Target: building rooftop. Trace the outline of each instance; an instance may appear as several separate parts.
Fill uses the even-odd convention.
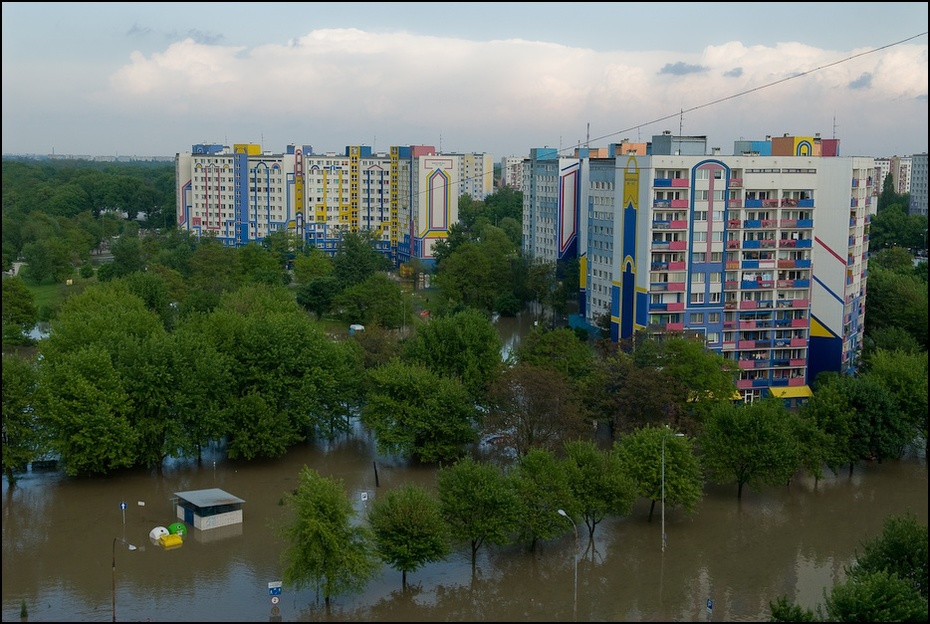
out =
[[[199,508],[245,503],[245,501],[219,488],[209,488],[209,489],[181,492],[175,492],[175,496],[186,501]]]

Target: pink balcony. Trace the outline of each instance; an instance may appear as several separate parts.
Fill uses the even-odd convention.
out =
[[[683,250],[687,249],[687,241],[681,240],[677,241],[671,241],[669,244],[669,250]]]
[[[737,388],[741,390],[744,389],[752,389],[752,380],[742,380],[742,379],[737,381]]]
[[[683,322],[677,322],[675,323],[669,323],[665,326],[667,331],[683,331],[684,327]]]
[[[807,327],[809,323],[808,319],[804,318],[798,319],[792,319],[791,323],[791,327],[797,328],[800,327]]]
[[[669,229],[674,230],[686,230],[688,226],[688,222],[685,220],[673,220],[669,222]],[[673,205],[675,201],[679,201],[677,200],[673,200]],[[680,201],[685,201],[684,199]],[[686,208],[688,206],[683,206]]]
[[[739,228],[741,225],[741,220],[739,219],[729,219],[727,223],[728,227],[731,228]]]
[[[672,312],[678,312],[684,310],[684,302],[675,302],[673,303],[667,303],[667,311]]]
[[[792,359],[789,361],[789,365],[793,367],[802,367],[806,365],[806,359]]]
[[[737,347],[742,350],[743,349],[754,349],[756,345],[754,340],[741,340],[737,342]]]
[[[742,188],[743,186],[743,179],[741,178],[730,178],[729,183],[729,187],[732,188]]]
[[[747,370],[752,369],[756,366],[753,360],[743,359],[739,360],[739,361],[739,368],[743,370]]]
[[[797,308],[809,308],[809,299],[796,299],[792,301],[792,307]]]
[[[731,209],[737,208],[743,208],[743,201],[740,199],[733,199],[727,201],[727,207]]]
[[[756,321],[749,320],[751,321],[740,321],[739,324],[739,328],[742,329],[755,329],[756,327]]]
[[[739,301],[739,309],[743,310],[750,309],[758,309],[758,302],[754,301]]]
[[[683,260],[679,262],[668,262],[668,271],[680,271],[685,269],[686,264]]]
[[[793,268],[795,265],[795,260],[785,259],[779,259],[777,262],[777,268]]]
[[[667,292],[685,292],[685,282],[669,282],[667,285]]]
[[[790,347],[807,347],[807,338],[792,338],[790,341]]]
[[[793,378],[789,378],[789,386],[801,386],[805,385],[805,381],[803,377],[797,377]]]
[[[738,240],[736,241],[727,241],[727,246],[726,244],[727,249],[739,249],[741,244]]]
[[[686,199],[672,199],[671,202],[671,207],[679,209],[685,209],[689,207],[689,201]]]
[[[689,186],[689,180],[686,178],[673,178],[671,181],[671,187],[686,188]]]
[[[796,219],[782,219],[780,222],[780,226],[783,228],[791,228],[796,227],[797,221]]]

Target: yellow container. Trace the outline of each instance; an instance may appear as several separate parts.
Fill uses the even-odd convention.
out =
[[[182,536],[178,534],[170,534],[166,535],[162,535],[159,539],[160,544],[165,548],[172,548],[181,546],[183,542]]]

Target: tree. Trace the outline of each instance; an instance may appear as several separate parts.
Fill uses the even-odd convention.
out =
[[[38,418],[35,411],[34,398],[37,387],[37,375],[35,362],[21,356],[4,353],[2,357],[2,458],[3,472],[10,487],[15,487],[17,478],[16,473],[24,471],[29,462],[39,457],[44,447]]]
[[[383,561],[402,573],[402,587],[407,587],[407,573],[415,571],[425,564],[443,560],[451,550],[449,542],[448,527],[443,519],[439,501],[420,485],[407,484],[399,488],[387,491],[384,495],[375,499],[369,512],[368,519],[379,552]]]
[[[358,232],[344,232],[337,251],[333,259],[334,270],[333,274],[343,288],[361,283],[378,271],[387,271],[390,267],[390,260],[375,248],[376,240],[374,234],[368,230]]]
[[[26,335],[35,325],[38,319],[38,312],[34,303],[34,297],[20,277],[14,276],[2,279],[2,328],[3,344],[21,344],[26,341]]]
[[[502,367],[502,342],[495,328],[484,314],[477,310],[467,309],[452,315],[434,318],[427,324],[418,326],[415,334],[405,346],[404,361],[423,364],[440,375],[459,378],[476,402],[482,401],[490,384],[500,372]]]
[[[340,342],[331,341],[314,322],[298,308],[289,291],[284,286],[251,285],[225,295],[219,307],[212,312],[204,328],[220,352],[229,358],[233,387],[231,393],[241,404],[233,404],[227,423],[227,451],[232,458],[279,457],[294,444],[317,432],[331,436],[347,429],[349,416],[357,399],[361,374],[357,350]]]
[[[404,310],[403,294],[400,285],[384,273],[375,273],[361,282],[348,287],[333,299],[333,306],[338,309],[343,320],[349,323],[357,323],[365,325],[374,324],[390,328],[398,328],[402,325]]]
[[[488,394],[488,411],[484,420],[485,432],[492,435],[503,435],[507,447],[512,448],[518,456],[524,455],[532,449],[561,450],[564,442],[580,438],[586,434],[590,435],[590,424],[581,411],[573,390],[564,374],[554,370],[526,364],[518,364],[506,371],[493,382]]]
[[[692,514],[703,496],[704,478],[698,461],[692,450],[692,441],[685,437],[678,437],[670,428],[646,426],[624,436],[614,443],[614,448],[623,466],[636,485],[638,495],[651,500],[649,519],[651,523],[656,502],[662,502],[663,486],[665,503],[672,507],[682,507],[688,514]],[[664,472],[663,467],[663,440],[664,444]]]
[[[849,577],[855,580],[861,580],[867,575],[882,571],[886,571],[907,582],[909,586],[926,600],[928,596],[928,528],[926,524],[920,524],[912,513],[890,516],[885,520],[882,534],[863,543],[863,554],[857,554],[855,562],[847,571]]]
[[[736,381],[738,370],[736,363],[707,348],[702,340],[680,335],[669,335],[660,340],[648,339],[639,343],[633,353],[634,359],[638,367],[648,367],[660,370],[676,380],[687,390],[687,409],[682,409],[682,414],[689,413],[693,414],[699,424],[708,410],[721,403],[730,403],[736,393]],[[675,423],[680,426],[686,423]]]
[[[628,515],[637,496],[636,483],[628,476],[617,454],[610,450],[599,450],[593,441],[574,441],[565,444],[566,464],[569,487],[572,493],[572,501],[565,509],[570,516],[581,516],[589,530],[589,539],[593,540],[594,533],[597,526],[608,515]]]
[[[793,429],[790,420],[793,416],[784,407],[780,400],[773,398],[742,405],[723,403],[713,408],[708,416],[700,442],[702,453],[702,461],[710,479],[718,483],[736,482],[738,490],[737,495],[741,499],[744,485],[755,486],[786,484],[801,465],[801,453],[798,443],[793,436]]]
[[[307,250],[306,254],[296,256],[293,261],[294,272],[297,283],[302,284],[308,284],[315,278],[332,276],[334,269],[333,262],[323,251],[313,245]]]
[[[378,563],[372,535],[367,527],[352,523],[354,512],[341,480],[323,477],[317,472],[305,466],[299,473],[298,487],[291,493],[285,493],[284,501],[293,516],[283,529],[283,535],[288,543],[282,553],[283,582],[298,589],[314,585],[322,595],[328,613],[332,598],[345,593],[361,591],[378,571]]]
[[[341,291],[340,283],[335,277],[329,275],[313,277],[298,287],[296,294],[296,299],[299,304],[308,311],[313,312],[319,320],[332,309],[334,300]]]
[[[37,410],[50,435],[51,449],[59,454],[65,471],[69,476],[105,474],[113,470],[136,465],[138,434],[132,425],[134,406],[131,398],[107,351],[99,344],[89,344],[82,349],[57,355],[54,360],[44,359],[40,371],[39,393],[37,397]]]
[[[926,351],[919,353],[908,353],[904,351],[877,349],[870,358],[865,376],[874,379],[893,394],[899,409],[905,416],[915,436],[928,437],[928,372],[928,355]]]
[[[423,366],[395,361],[371,371],[372,385],[362,412],[362,422],[374,431],[379,451],[386,453],[399,453],[408,457],[416,457],[425,462],[452,460],[462,455],[466,446],[476,440],[477,413],[469,395],[458,379],[441,376]]]
[[[470,547],[473,575],[475,570],[477,553],[484,544],[509,544],[511,533],[518,527],[519,513],[519,501],[508,478],[498,469],[490,464],[477,462],[469,457],[465,457],[450,466],[440,467],[437,477],[437,487],[443,515],[450,528],[452,538],[468,543]]]
[[[846,622],[926,622],[928,618],[927,598],[914,591],[907,581],[888,571],[882,570],[863,575],[835,586],[826,598],[826,610],[829,621]]]
[[[595,366],[594,352],[586,342],[579,340],[573,331],[567,328],[549,329],[537,327],[519,343],[516,352],[517,360],[526,364],[557,371],[562,374],[574,384],[587,377]]]
[[[515,491],[521,503],[521,518],[519,536],[521,540],[527,541],[532,549],[539,540],[548,540],[563,533],[564,524],[559,517],[557,510],[569,505],[572,496],[564,464],[560,462],[553,451],[542,449],[532,449],[522,456],[514,466],[510,473]]]

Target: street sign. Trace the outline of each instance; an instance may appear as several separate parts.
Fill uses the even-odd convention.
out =
[[[713,603],[712,599],[707,599],[706,604],[706,606],[708,613],[712,613],[713,607]]]
[[[273,605],[277,605],[280,599],[279,596],[275,595],[271,597],[271,604]]]
[[[125,502],[121,502],[120,505],[120,509],[122,510],[126,510],[127,508],[127,503]]]
[[[269,595],[273,597],[281,596],[282,590],[282,581],[276,581],[270,582],[268,584]],[[273,603],[274,605],[274,598]]]

